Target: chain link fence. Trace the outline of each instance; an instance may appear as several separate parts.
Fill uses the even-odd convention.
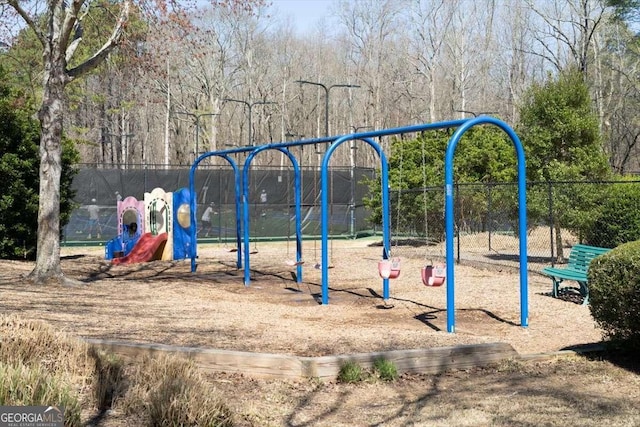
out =
[[[454,253],[455,260],[516,267],[519,261],[518,216],[518,189],[515,183],[469,183],[454,185],[455,225]],[[73,212],[69,224],[64,228],[62,244],[100,244],[117,235],[116,192],[123,197],[134,196],[141,201],[146,193],[159,186],[168,192],[189,186],[189,169],[113,169],[81,168],[73,183],[79,207]],[[538,270],[545,266],[563,262],[571,246],[584,240],[580,233],[578,224],[588,222],[589,208],[600,195],[606,194],[614,184],[640,185],[640,181],[620,182],[531,182],[527,184],[527,245],[530,270]],[[444,258],[444,200],[443,185],[409,190],[391,190],[390,212],[393,256],[423,258],[428,262]],[[251,239],[293,239],[295,235],[293,171],[276,167],[251,167],[249,189]],[[374,169],[366,168],[331,168],[330,175],[330,238],[353,238],[379,233],[381,227],[370,222],[371,212],[363,203],[369,192],[366,182],[377,182]],[[222,166],[202,166],[196,173],[196,184],[198,216],[213,201],[214,207],[210,230],[201,230],[198,236],[215,241],[234,241],[236,228],[234,175],[230,168]],[[302,208],[302,230],[305,238],[317,238],[320,233],[320,171],[316,168],[305,168],[301,170]],[[96,200],[100,213],[101,237],[88,235],[89,215],[87,207],[92,204],[92,198]],[[608,247],[608,241],[589,241],[590,245]],[[266,191],[266,201],[261,201],[262,190]]]
[[[516,183],[475,183],[471,184],[455,184],[454,189],[455,224],[454,255],[456,260],[516,267],[519,261],[518,187]],[[572,245],[585,241],[579,230],[589,226],[590,209],[616,184],[631,185],[640,185],[640,181],[609,182],[531,182],[527,184],[527,244],[528,260],[531,270],[538,270],[545,266],[564,262]],[[426,262],[445,258],[444,225],[444,195],[442,185],[418,189],[392,191],[391,198],[392,246],[391,251],[393,256],[424,257]],[[587,242],[593,246],[611,247],[606,237]]]

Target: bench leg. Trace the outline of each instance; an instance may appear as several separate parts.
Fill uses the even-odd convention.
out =
[[[588,305],[589,303],[589,293],[588,286],[586,282],[578,282],[580,286],[580,293],[583,297],[583,300],[582,305]]]
[[[560,285],[563,280],[564,279],[560,279],[552,278],[553,283],[552,294],[552,295],[554,298],[558,298]]]

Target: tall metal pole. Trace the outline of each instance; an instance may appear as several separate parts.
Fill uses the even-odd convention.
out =
[[[253,146],[252,123],[252,110],[253,106],[257,105],[270,104],[276,104],[276,102],[268,101],[260,101],[250,102],[243,100],[233,99],[229,98],[225,98],[224,101],[234,102],[241,103],[247,106],[248,110],[248,127],[249,125],[248,134],[248,146]]]
[[[296,80],[295,83],[315,85],[323,88],[325,92],[325,137],[329,137],[329,98],[330,90],[335,87],[350,88],[360,88],[360,85],[346,84],[336,84],[328,86],[318,82],[314,82],[305,80]]]
[[[337,87],[346,88],[360,88],[360,85],[348,84],[336,84],[328,86],[321,83],[305,80],[297,80],[294,82],[301,84],[306,84],[318,86],[323,88],[325,92],[325,137],[329,137],[329,102],[330,90]],[[351,215],[351,219],[350,223],[353,225],[355,220],[354,213],[354,204],[352,201],[351,208],[352,208]],[[321,160],[321,155],[318,151],[318,166],[320,166]],[[353,182],[353,164],[351,167],[352,180]],[[352,190],[352,199],[353,197],[353,188]],[[353,148],[350,152],[353,153]]]

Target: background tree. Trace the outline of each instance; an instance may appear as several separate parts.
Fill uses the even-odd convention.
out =
[[[33,119],[34,109],[28,97],[13,90],[5,83],[8,77],[0,67],[0,174],[3,178],[0,183],[0,259],[34,259],[36,254],[39,180],[38,171],[38,147],[40,133],[37,121]],[[63,138],[62,159],[61,196],[60,205],[61,225],[68,223],[72,211],[75,206],[72,201],[74,196],[71,185],[79,157],[71,141]]]
[[[340,134],[359,129],[390,127],[489,113],[516,124],[523,92],[530,85],[573,64],[586,66],[584,76],[598,113],[599,123],[613,167],[623,172],[638,170],[640,153],[636,139],[640,125],[632,118],[639,99],[634,77],[638,59],[635,36],[624,21],[612,19],[615,9],[602,0],[540,1],[513,2],[506,0],[403,0],[334,2],[335,19],[300,32],[293,30],[290,22],[285,22],[271,4],[255,7],[255,12],[198,3],[198,9],[168,9],[160,26],[144,11],[151,3],[137,1],[127,25],[125,40],[102,65],[67,90],[65,128],[72,138],[86,141],[81,150],[84,162],[99,165],[112,163],[124,168],[129,163],[159,164],[191,162],[197,126],[193,116],[175,114],[179,111],[199,114],[200,148],[219,149],[247,141],[247,109],[240,104],[223,103],[223,99],[266,100],[279,103],[254,108],[252,132],[257,143],[286,139],[321,136],[324,128],[324,94],[321,88],[293,83],[299,79],[321,82],[358,84],[358,89],[335,89],[330,97],[329,126],[331,133]],[[104,43],[122,2],[92,3],[83,22],[83,37],[72,60],[73,65]],[[26,88],[41,79],[42,68],[36,35],[26,32],[8,44],[12,64]],[[360,165],[375,167],[377,157],[369,150],[361,150]],[[338,152],[331,164],[347,167],[351,160],[348,152]],[[303,163],[315,165],[319,159],[307,149]],[[257,158],[257,164],[275,162],[269,152]],[[380,139],[385,149],[390,149],[389,138]],[[39,68],[30,70],[29,64],[38,64]]]
[[[590,224],[585,230],[584,237],[586,243],[598,246],[613,248],[624,243],[640,240],[640,202],[640,187],[635,179],[626,178],[621,182],[611,185],[599,200],[597,207],[589,216]]]
[[[616,17],[623,20],[627,20],[631,22],[637,22],[640,18],[640,0],[607,0],[607,4],[613,7],[616,13]]]
[[[392,141],[392,154],[389,159],[389,185],[393,190],[391,196],[393,204],[392,225],[395,233],[404,232],[424,234],[431,241],[443,240],[444,226],[443,214],[444,200],[443,190],[445,153],[450,137],[449,131],[425,131],[416,139],[397,138]],[[516,175],[516,157],[513,145],[502,131],[492,126],[483,126],[467,131],[457,146],[454,162],[454,175],[456,182],[461,184],[484,183],[514,183]],[[487,196],[484,187],[469,187],[461,191],[456,188],[456,215],[458,227],[464,231],[486,231]],[[369,219],[373,224],[380,224],[382,219],[379,181],[369,182],[370,193],[364,204],[374,212]],[[517,207],[516,186],[510,186],[511,191],[496,192],[493,198],[497,205],[508,205],[513,218],[517,218]]]
[[[541,181],[545,182],[602,180],[610,177],[610,171],[600,135],[597,118],[592,106],[588,89],[584,81],[582,72],[574,69],[561,73],[557,78],[550,76],[545,84],[534,84],[525,95],[520,114],[521,119],[518,125],[518,132],[525,148],[527,163],[527,176],[529,181]],[[597,196],[585,186],[580,190],[573,186],[570,193],[555,192],[554,223],[557,255],[559,260],[564,260],[561,228],[566,227],[579,232],[582,221],[587,220],[589,209],[595,207]]]

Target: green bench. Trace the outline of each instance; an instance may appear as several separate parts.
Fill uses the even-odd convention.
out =
[[[571,249],[567,266],[563,268],[553,267],[546,267],[541,272],[546,275],[551,277],[553,281],[552,295],[556,298],[561,295],[571,291],[578,291],[583,298],[583,306],[589,303],[589,292],[587,280],[587,271],[592,260],[598,256],[608,252],[612,249],[576,244]],[[573,287],[569,286],[561,287],[563,280],[570,280],[578,283],[580,287]]]

